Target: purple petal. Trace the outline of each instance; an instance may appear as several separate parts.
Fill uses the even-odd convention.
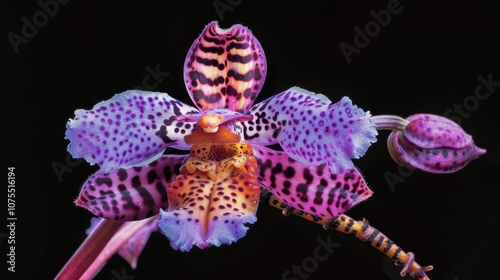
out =
[[[227,29],[221,29],[215,20],[207,25],[199,37],[193,43],[186,57],[184,67],[184,78],[187,90],[196,106],[202,110],[213,108],[224,108],[243,113],[251,106],[259,93],[265,80],[267,68],[265,54],[258,40],[253,36],[251,31],[242,25],[236,24]]]
[[[333,173],[339,173],[354,166],[351,159],[358,158],[363,155],[371,144],[376,141],[377,129],[371,121],[369,112],[365,112],[352,104],[348,97],[343,97],[340,102],[332,104],[328,98],[323,95],[310,92],[297,87],[293,87],[252,107],[248,113],[257,117],[253,121],[243,122],[245,140],[253,144],[267,145],[279,143],[284,151],[292,158],[306,165],[317,165],[326,163]]]
[[[317,166],[306,166],[288,157],[286,153],[277,151],[258,145],[252,145],[260,167],[260,172],[258,176],[259,181],[270,191],[290,206],[310,214],[329,217],[335,217],[343,213],[352,207],[371,196],[372,192],[368,187],[362,176],[356,168],[347,169],[338,174],[333,174],[324,164]]]
[[[85,231],[86,234],[89,235],[93,232],[99,223],[102,219],[103,218],[96,217],[92,217],[90,220],[90,226]]]
[[[97,216],[109,219],[125,221],[138,220],[157,214],[160,208],[168,208],[168,200],[167,189],[171,181],[176,175],[182,163],[185,159],[187,155],[170,155],[161,157],[156,161],[147,166],[139,167],[128,169],[121,169],[105,174],[100,170],[93,175],[85,182],[75,203],[79,206],[84,207]]]
[[[68,146],[68,150],[74,158],[84,158],[92,165],[96,163],[101,166],[101,171],[105,173],[121,168],[126,168],[148,164],[162,155],[166,147],[185,148],[189,147],[183,142],[184,135],[189,134],[194,128],[192,124],[185,124],[175,120],[176,116],[188,113],[198,112],[193,107],[186,105],[164,93],[131,90],[116,95],[112,98],[97,104],[90,110],[75,110],[75,119],[70,119],[67,124],[66,139],[71,141]]]
[[[456,123],[446,118],[440,116],[427,114],[417,114],[409,117],[407,119],[409,123],[404,130],[404,136],[415,145],[424,148],[430,148],[447,147],[457,149],[465,147],[471,144],[473,138],[468,134]]]

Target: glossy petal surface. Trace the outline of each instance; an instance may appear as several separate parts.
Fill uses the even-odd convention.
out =
[[[425,148],[432,148],[447,147],[457,149],[465,147],[471,144],[473,138],[468,134],[457,124],[449,119],[437,115],[421,114],[417,114],[409,117],[406,119],[410,122],[405,128],[403,132],[405,137],[411,142],[420,147]]]
[[[199,109],[204,110],[212,108],[226,108],[238,112],[245,112],[253,103],[260,91],[265,79],[267,68],[265,54],[259,42],[246,27],[238,24],[232,26],[228,29],[221,29],[216,21],[214,21],[207,25],[198,39],[194,41],[187,55],[184,66],[184,78],[187,89],[193,101]]]
[[[182,163],[186,157],[185,155],[170,155],[168,156],[162,156],[157,160],[146,166],[127,169],[120,169],[106,174],[99,171],[94,174],[85,182],[75,203],[79,206],[84,207],[97,216],[104,218],[125,221],[140,220],[158,213],[159,209],[168,207],[168,200],[167,189],[170,183],[178,173]]]
[[[198,112],[193,107],[186,105],[164,93],[130,90],[114,96],[109,100],[98,103],[90,110],[75,110],[75,119],[70,119],[67,124],[66,138],[72,142],[68,145],[68,150],[74,158],[84,158],[92,165],[96,163],[101,167],[101,171],[105,173],[121,168],[126,168],[148,164],[161,156],[166,147],[187,148],[183,140],[184,135],[193,130],[193,124],[185,124],[175,120],[176,116],[188,113]]]
[[[391,157],[399,164],[409,168],[415,168],[419,170],[431,173],[452,173],[461,169],[473,160],[484,154],[486,150],[477,147],[474,142],[471,136],[464,131],[458,124],[449,119],[437,115],[429,114],[416,114],[407,118],[408,123],[402,131],[398,130],[393,131],[389,136],[388,141],[388,147]]]
[[[316,166],[306,166],[290,158],[287,154],[257,145],[253,145],[254,151],[257,158],[260,169],[258,176],[259,181],[270,191],[292,207],[313,215],[318,215],[328,217],[336,217],[362,201],[370,197],[372,193],[362,176],[356,168],[347,169],[338,174],[333,174],[324,164]]]
[[[467,146],[458,149],[446,147],[424,148],[417,146],[405,137],[403,132],[397,131],[393,131],[389,136],[388,140],[389,152],[393,159],[399,164],[408,168],[415,168],[419,170],[431,173],[453,173],[461,169],[473,160],[487,152],[485,150],[477,147],[473,141]]]
[[[257,104],[249,110],[248,114],[256,116],[253,121],[243,122],[245,139],[251,143],[265,145],[279,143],[284,151],[292,158],[306,165],[317,165],[326,163],[333,173],[339,173],[354,166],[351,159],[358,158],[364,154],[372,142],[376,141],[377,132],[375,126],[369,119],[370,114],[363,111],[353,104],[348,97],[344,97],[337,103],[331,104],[330,100],[323,95],[310,92],[296,87],[288,90]]]

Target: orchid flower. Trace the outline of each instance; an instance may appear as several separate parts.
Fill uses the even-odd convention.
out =
[[[425,274],[431,267],[420,267],[413,259],[413,254],[404,252],[365,221],[355,221],[342,214],[373,194],[352,160],[363,156],[378,134],[377,118],[359,108],[346,96],[334,104],[324,95],[293,87],[254,105],[256,99],[263,86],[267,69],[266,59],[262,46],[249,29],[239,24],[223,30],[215,21],[208,24],[189,49],[184,66],[184,79],[187,91],[196,107],[185,104],[165,93],[133,90],[125,91],[97,104],[91,110],[76,110],[74,119],[68,120],[66,137],[70,142],[68,150],[74,158],[85,158],[91,164],[98,164],[100,169],[85,182],[75,203],[87,209],[100,219],[99,224],[91,226],[88,238],[59,274],[57,278],[74,277],[91,278],[113,253],[119,253],[134,267],[151,231],[159,231],[169,240],[172,247],[183,251],[232,243],[245,236],[248,224],[254,224],[262,190],[272,195],[268,200],[287,214],[293,213],[343,232],[352,234],[363,241],[385,240],[384,246],[375,246],[403,267],[402,275],[407,272],[420,279],[427,279]],[[280,145],[281,150],[274,150],[267,146]],[[187,152],[167,153],[174,149]]]

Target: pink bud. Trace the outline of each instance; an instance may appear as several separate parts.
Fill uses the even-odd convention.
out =
[[[406,167],[432,173],[452,173],[461,169],[473,160],[486,153],[485,149],[478,148],[474,143],[471,136],[464,131],[458,124],[446,118],[440,116],[429,114],[416,114],[407,118],[408,123],[403,130],[395,130],[389,135],[388,142],[388,147],[391,157],[399,164]]]

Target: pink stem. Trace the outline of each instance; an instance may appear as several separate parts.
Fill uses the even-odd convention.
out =
[[[138,221],[128,222],[120,228],[120,230],[112,237],[104,248],[85,272],[79,279],[81,280],[92,279],[97,271],[98,272],[111,256],[113,256],[125,242],[129,240],[138,230],[145,226],[150,222],[157,218],[157,215],[148,218],[143,220]]]
[[[103,219],[96,227],[94,231],[89,235],[72,256],[54,279],[56,280],[79,279],[82,275],[92,263],[113,236],[122,225],[125,222],[119,222],[111,220]]]

